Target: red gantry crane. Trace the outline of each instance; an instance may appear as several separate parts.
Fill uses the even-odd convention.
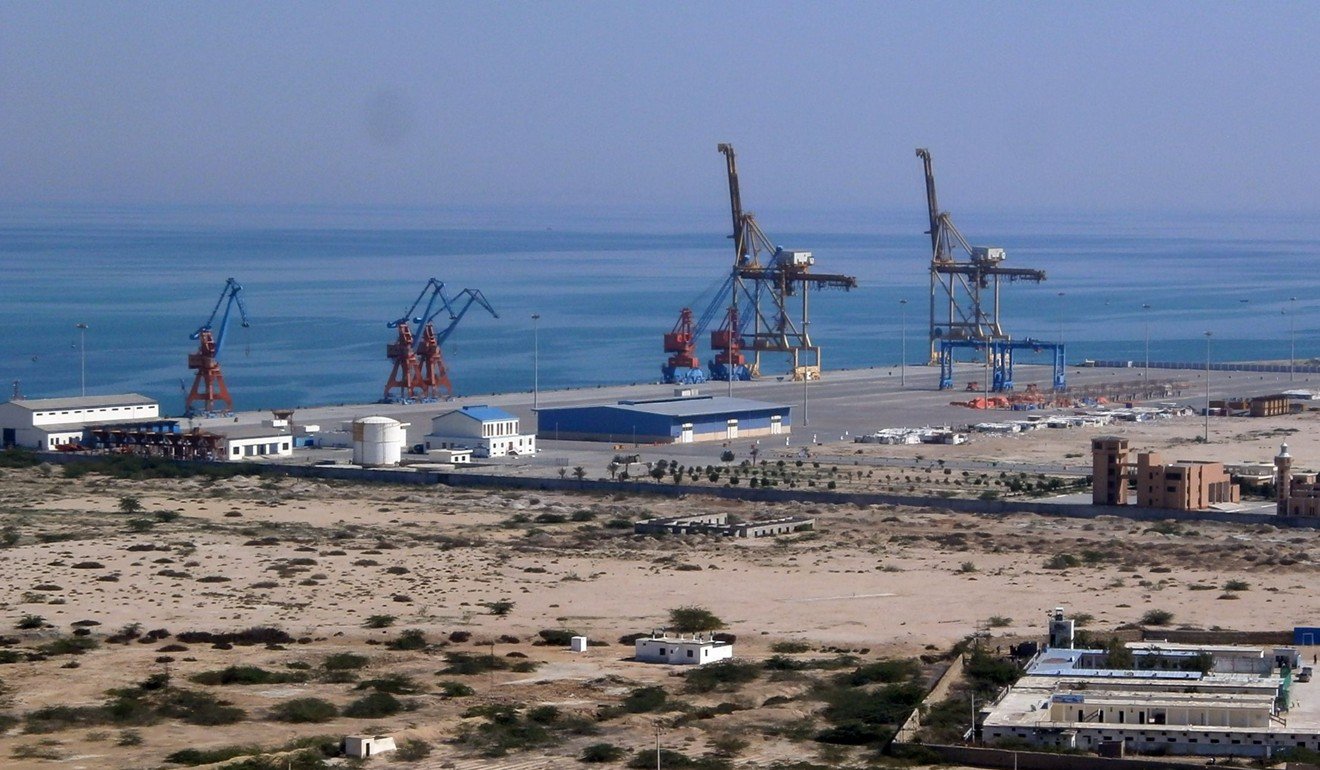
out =
[[[231,310],[237,305],[242,326],[247,329],[250,325],[241,295],[242,287],[231,277],[227,281],[207,321],[189,337],[199,342],[198,351],[188,356],[188,367],[196,372],[193,384],[185,403],[186,416],[204,415],[208,416],[220,413],[232,413],[233,405],[219,362],[219,358],[226,336]],[[213,335],[213,327],[222,304],[224,308],[218,331]]]
[[[442,346],[474,303],[479,304],[495,318],[499,317],[480,290],[466,288],[451,296],[446,296],[444,283],[432,277],[405,315],[389,323],[388,327],[398,329],[396,341],[387,345],[387,357],[393,361],[393,367],[385,388],[383,402],[433,401],[453,397],[453,388],[442,354]],[[438,332],[435,328],[434,320],[443,311],[448,311],[449,324]],[[423,313],[417,313],[424,299],[426,303]]]

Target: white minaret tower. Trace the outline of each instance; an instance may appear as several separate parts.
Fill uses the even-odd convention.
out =
[[[1292,475],[1291,470],[1292,459],[1288,451],[1288,446],[1286,442],[1281,444],[1278,455],[1273,459],[1276,471],[1276,488],[1277,514],[1282,515],[1287,515],[1287,504],[1290,496]]]

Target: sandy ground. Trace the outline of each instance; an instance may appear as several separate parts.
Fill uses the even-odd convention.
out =
[[[920,654],[991,626],[996,636],[1039,636],[1046,610],[1059,605],[1093,616],[1089,628],[1110,629],[1158,608],[1173,612],[1175,626],[1276,629],[1320,620],[1312,560],[1320,532],[1211,524],[1155,526],[1114,518],[1085,521],[1031,516],[960,516],[888,507],[764,505],[712,500],[352,486],[313,481],[260,479],[120,481],[91,475],[72,481],[48,469],[4,470],[0,476],[0,526],[14,527],[20,540],[0,552],[0,633],[25,648],[67,634],[75,621],[96,621],[95,639],[136,622],[145,630],[218,631],[275,624],[305,643],[218,651],[203,643],[170,654],[169,673],[176,678],[241,662],[281,670],[293,662],[317,666],[330,653],[352,651],[369,655],[371,673],[410,673],[427,686],[415,712],[369,722],[341,718],[324,725],[298,726],[262,720],[267,709],[287,698],[314,695],[342,704],[352,699],[351,685],[318,683],[223,688],[219,695],[246,709],[254,719],[231,727],[192,727],[173,722],[142,728],[142,745],[117,747],[118,728],[79,728],[33,736],[16,727],[0,738],[0,765],[50,768],[57,761],[14,757],[36,746],[61,759],[59,767],[156,767],[176,748],[244,743],[278,744],[298,735],[385,731],[430,739],[437,748],[418,768],[473,761],[449,744],[462,708],[433,691],[444,658],[436,652],[392,652],[377,644],[413,627],[437,641],[463,629],[475,637],[455,648],[488,651],[485,641],[509,634],[521,641],[496,644],[496,654],[518,652],[547,663],[537,672],[466,678],[485,701],[549,702],[590,711],[640,683],[669,681],[665,668],[632,663],[617,637],[661,626],[670,607],[699,603],[721,617],[738,637],[738,657],[764,658],[775,640],[802,639],[816,648],[864,649],[867,657]],[[1086,451],[1093,434],[1127,435],[1135,449],[1168,449],[1169,456],[1265,462],[1286,436],[1298,468],[1316,464],[1320,447],[1315,415],[1265,420],[1212,420],[1210,445],[1190,443],[1202,428],[1199,419],[982,440],[960,447],[864,447],[867,453],[1035,462]],[[109,688],[128,686],[166,668],[158,659],[165,641],[104,645],[88,654],[1,665],[2,713],[18,716],[46,705],[95,705]],[[612,522],[716,508],[747,518],[798,513],[818,517],[818,532],[754,542],[690,538],[643,538]],[[527,643],[546,628],[569,628],[610,644],[580,655]],[[793,705],[730,715],[720,729],[802,718]],[[634,716],[613,726],[618,744],[639,749],[653,739],[649,720]],[[758,763],[801,752],[780,741],[756,737],[746,754]],[[134,533],[128,521],[167,511],[181,516]],[[677,731],[673,739],[700,748],[710,726]],[[398,616],[393,628],[368,631],[363,620],[380,613]],[[1052,570],[1045,563],[1062,553],[1078,557],[1083,566]],[[856,445],[822,446],[820,454],[855,458]],[[125,496],[137,497],[145,512],[126,516],[117,506]],[[16,625],[26,615],[40,615],[48,627],[21,631]],[[785,686],[766,683],[747,697],[762,701]],[[509,614],[495,617],[482,603],[513,601]],[[1228,580],[1245,581],[1246,591],[1224,591]],[[577,743],[550,753],[570,758]]]

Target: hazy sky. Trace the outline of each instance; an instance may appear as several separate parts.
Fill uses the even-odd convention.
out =
[[[747,197],[781,207],[907,208],[923,199],[915,146],[931,147],[949,208],[1320,211],[1320,53],[1320,2],[1257,3],[617,2],[307,2],[3,2],[0,6],[0,201],[24,202],[456,205],[620,204],[626,207],[701,205],[724,198],[721,140],[738,149]]]

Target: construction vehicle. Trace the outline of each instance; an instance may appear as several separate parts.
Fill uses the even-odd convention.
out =
[[[473,304],[479,304],[495,318],[500,318],[480,290],[466,288],[452,295],[446,295],[444,282],[431,278],[405,315],[388,323],[386,327],[397,329],[396,341],[387,345],[387,356],[394,364],[385,388],[382,403],[429,402],[453,397],[453,387],[442,353],[442,347]],[[443,311],[449,314],[449,323],[438,332],[435,328],[435,319]],[[418,313],[425,299],[425,309]]]
[[[1012,355],[1014,350],[1027,347],[1035,351],[1049,350],[1055,355],[1055,388],[1063,387],[1063,344],[1032,340],[1026,346],[1013,342],[1001,323],[1001,283],[1018,281],[1043,282],[1046,277],[1044,270],[1004,267],[1005,249],[997,247],[972,246],[954,224],[949,213],[939,208],[931,154],[927,149],[918,148],[915,153],[923,162],[931,244],[929,329],[930,363],[942,366],[941,389],[952,387],[952,365],[954,349],[968,349],[987,357],[997,374],[993,390],[1012,390]]]
[[[695,343],[717,316],[724,318],[721,327],[711,333],[711,348],[715,355],[709,363],[711,380],[745,379],[760,376],[762,353],[786,353],[789,357],[788,373],[794,380],[819,379],[821,372],[821,349],[812,342],[808,330],[810,322],[809,288],[856,288],[857,282],[854,276],[813,273],[814,255],[808,251],[784,249],[774,244],[759,226],[753,213],[743,210],[734,148],[723,142],[716,147],[725,156],[735,257],[729,275],[694,325],[690,308],[685,308],[673,330],[665,336],[665,350],[675,355],[661,368],[667,382],[690,382],[705,379],[705,374],[695,365]],[[789,301],[800,294],[800,306]],[[751,352],[750,363],[743,351]]]
[[[196,372],[192,386],[185,402],[185,415],[191,417],[233,413],[233,403],[218,360],[226,338],[231,310],[237,306],[242,328],[248,328],[250,324],[241,295],[242,287],[231,277],[227,281],[207,321],[189,336],[191,340],[199,341],[197,352],[188,355],[188,367]],[[218,330],[213,329],[222,305],[224,309]]]

